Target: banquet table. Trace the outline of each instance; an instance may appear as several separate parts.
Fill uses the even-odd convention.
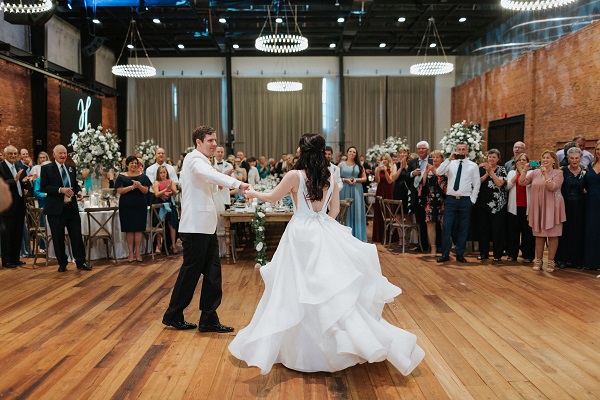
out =
[[[121,232],[119,216],[119,211],[117,211],[111,226],[107,225],[106,228],[112,229],[114,242],[114,247],[116,254],[116,259],[122,259],[128,257],[128,251],[125,232]],[[89,260],[95,260],[107,257],[105,243],[101,240],[95,240],[92,244]],[[82,234],[89,233],[88,220],[87,215],[85,211],[79,211],[81,222],[81,230]],[[111,215],[113,211],[101,211],[94,214],[100,223],[104,223]],[[48,256],[55,259],[55,254],[52,244],[48,250]],[[92,219],[92,233],[99,227],[99,224]],[[150,227],[152,221],[150,211],[147,218],[147,227]],[[146,248],[146,253],[150,253],[152,244],[148,241]],[[73,262],[69,247],[67,253],[69,257],[69,261]],[[112,245],[109,243],[109,253],[112,257]],[[145,240],[143,237],[142,242],[142,246],[144,246]],[[88,248],[86,245],[86,259],[88,252]]]
[[[226,260],[229,265],[231,257],[231,245],[230,228],[232,223],[247,222],[251,222],[254,217],[254,212],[245,212],[227,211],[220,214],[224,219],[226,250]],[[285,212],[266,212],[264,218],[265,222],[289,222],[295,213],[287,211]]]

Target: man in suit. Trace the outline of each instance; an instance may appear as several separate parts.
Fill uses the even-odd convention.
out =
[[[326,146],[324,151],[326,157],[330,164],[329,165],[329,169],[331,173],[334,177],[338,183],[338,186],[340,190],[340,192],[343,187],[343,182],[341,178],[340,169],[338,166],[332,163],[333,155],[333,150],[330,146]]]
[[[25,190],[31,188],[30,179],[21,163],[17,163],[19,154],[17,148],[10,145],[4,149],[5,160],[0,163],[0,175],[9,186],[12,199],[12,204],[7,210],[0,214],[1,228],[0,239],[0,243],[2,254],[2,266],[5,268],[14,268],[25,263],[19,259],[24,230],[25,212]]]
[[[459,142],[455,152],[437,168],[437,175],[448,174],[447,195],[444,201],[444,217],[442,231],[442,257],[438,258],[437,262],[445,262],[450,260],[449,255],[451,244],[451,237],[456,231],[456,261],[463,263],[467,262],[464,256],[472,208],[477,199],[480,187],[480,177],[478,165],[468,159],[468,144]]]
[[[67,270],[68,259],[65,253],[64,231],[66,226],[77,268],[83,270],[89,270],[93,268],[85,261],[85,252],[81,232],[81,223],[76,200],[82,200],[83,196],[76,178],[76,170],[74,166],[66,164],[67,150],[63,145],[56,145],[53,150],[54,162],[41,166],[40,191],[47,194],[44,209],[53,238],[53,244],[59,267],[57,272],[63,272]]]
[[[430,156],[429,158],[429,144],[425,141],[419,141],[416,146],[418,157],[410,160],[408,164],[407,171],[409,175],[408,187],[410,192],[410,210],[415,213],[416,220],[420,227],[420,233],[421,243],[423,247],[423,251],[428,252],[428,240],[425,208],[427,203],[426,196],[426,191],[421,190],[419,195],[419,189],[427,175],[427,164],[434,164]]]
[[[201,314],[198,329],[202,332],[233,332],[233,328],[220,323],[216,310],[221,303],[222,293],[221,270],[218,242],[216,233],[218,214],[213,198],[213,193],[217,186],[233,189],[239,188],[245,193],[251,186],[216,170],[210,164],[209,158],[215,153],[217,145],[215,129],[207,126],[202,126],[193,131],[192,138],[196,148],[186,156],[180,176],[182,189],[181,204],[182,213],[179,228],[179,232],[183,247],[183,262],[171,296],[170,303],[162,319],[163,324],[179,329],[195,329],[197,325],[184,320],[184,310],[192,300],[200,275],[204,275],[200,300]]]
[[[282,153],[282,157],[280,161],[278,163],[276,167],[276,176],[280,178],[280,180],[283,176],[283,173],[285,169],[287,166],[287,153],[283,152],[285,153]]]

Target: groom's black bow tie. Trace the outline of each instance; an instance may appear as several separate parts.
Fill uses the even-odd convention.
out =
[[[217,165],[223,165],[223,162],[217,162]]]

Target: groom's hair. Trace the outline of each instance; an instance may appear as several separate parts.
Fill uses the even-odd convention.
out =
[[[201,126],[197,128],[196,128],[192,134],[192,139],[194,147],[196,146],[196,140],[198,139],[202,142],[204,142],[205,137],[208,135],[214,134],[216,132],[214,128],[207,126]]]

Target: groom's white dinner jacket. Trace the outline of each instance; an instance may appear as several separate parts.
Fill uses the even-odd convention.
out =
[[[224,174],[216,170],[211,166],[208,158],[196,149],[185,156],[182,170],[180,174],[180,183],[182,188],[181,205],[181,219],[179,225],[179,233],[192,233],[215,234],[217,226],[217,210],[213,198],[213,194],[217,189],[215,185],[232,188],[238,188],[241,182],[234,178]]]

